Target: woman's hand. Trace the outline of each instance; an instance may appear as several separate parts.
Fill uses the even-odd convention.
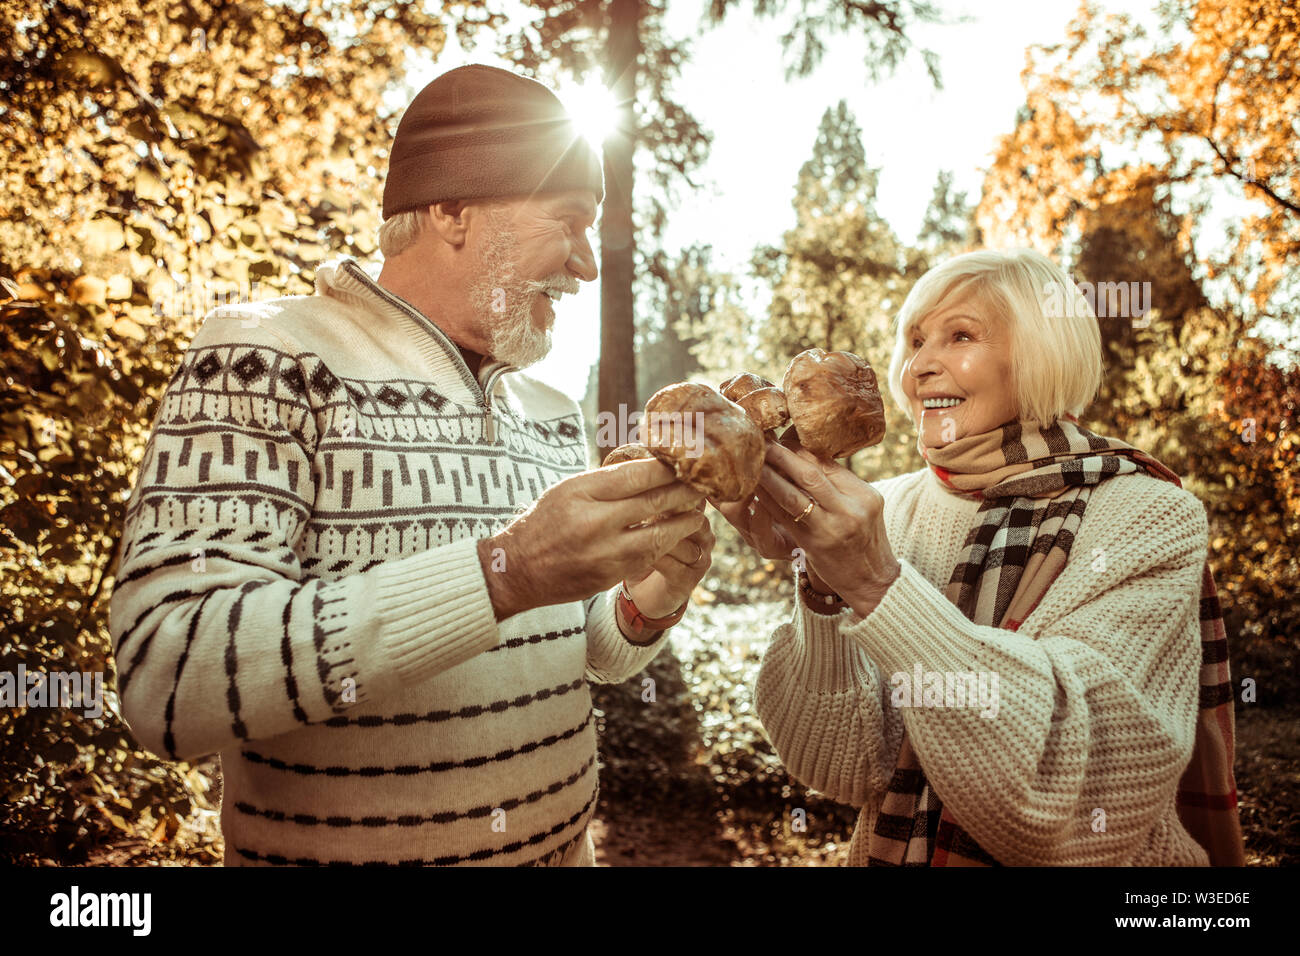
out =
[[[799,557],[801,552],[793,537],[780,522],[780,518],[789,519],[782,511],[777,517],[770,510],[770,504],[766,504],[756,495],[747,502],[718,503],[709,498],[711,503],[741,535],[743,540],[765,558],[786,561],[791,561]],[[833,593],[833,589],[816,574],[815,569],[804,559],[802,566],[813,589],[824,594]]]
[[[821,461],[805,450],[793,451],[778,444],[769,444],[758,490],[759,512],[768,514],[767,522],[786,536],[805,554],[812,585],[819,590],[818,578],[864,618],[873,610],[902,570],[891,549],[884,526],[882,497],[872,486],[838,463]]]
[[[745,542],[763,557],[772,560],[790,561],[797,557],[796,550],[799,545],[758,496],[746,501],[732,502],[718,502],[708,498],[709,502],[735,528]]]

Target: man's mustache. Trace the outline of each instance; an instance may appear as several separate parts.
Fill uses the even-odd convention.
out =
[[[547,293],[557,298],[562,294],[577,294],[580,288],[578,280],[572,276],[562,275],[556,275],[544,280],[528,281],[527,286],[530,292],[542,292]]]

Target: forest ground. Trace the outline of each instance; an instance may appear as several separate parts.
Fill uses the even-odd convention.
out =
[[[679,789],[696,795],[694,800],[635,799],[627,796],[629,768],[620,764],[616,735],[608,726],[602,740],[603,775],[622,787],[609,794],[604,787],[593,832],[599,865],[731,865],[735,866],[844,865],[856,815],[853,811],[808,791],[785,773],[766,741],[752,709],[753,682],[771,630],[789,617],[790,599],[772,602],[703,606],[673,643],[697,718],[695,753],[675,751],[671,741],[657,741],[658,753],[680,754],[674,766],[654,769],[681,782]],[[1300,865],[1300,706],[1292,703],[1275,706],[1238,704],[1236,714],[1236,778],[1248,866]],[[665,666],[657,680],[660,701],[675,691],[673,666]],[[789,810],[799,805],[807,809],[807,831],[792,832]],[[693,775],[707,776],[710,787],[686,785]],[[612,711],[629,698],[604,695]],[[717,642],[716,634],[731,634],[736,640]],[[692,727],[676,710],[668,716]]]
[[[761,814],[719,811],[714,815],[683,816],[670,810],[629,812],[602,799],[599,815],[591,826],[600,866],[708,866],[843,865],[848,853],[848,842],[802,838],[766,826]],[[1257,708],[1237,716],[1237,776],[1248,866],[1294,866],[1300,861],[1300,711]]]
[[[601,741],[601,793],[592,831],[599,866],[734,866],[843,865],[857,814],[810,791],[788,776],[763,735],[752,705],[753,682],[771,630],[789,616],[790,600],[725,603],[706,591],[704,603],[691,610],[673,640],[673,654],[663,653],[636,680],[594,688]],[[1248,865],[1296,865],[1300,860],[1300,708],[1289,706],[1237,705],[1237,780]],[[215,865],[223,860],[215,791],[169,842],[133,836],[91,850],[87,865]],[[211,777],[218,773],[214,761],[200,768]],[[644,675],[655,680],[651,702]],[[637,709],[655,707],[652,720]]]

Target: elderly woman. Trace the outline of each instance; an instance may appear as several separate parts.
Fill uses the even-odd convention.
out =
[[[719,510],[767,558],[794,559],[800,582],[793,620],[775,632],[755,688],[756,709],[778,753],[796,779],[861,811],[848,856],[850,865],[1239,865],[1244,861],[1232,773],[1232,706],[1223,629],[1207,563],[1207,521],[1203,506],[1166,468],[1137,449],[1076,424],[1102,382],[1101,344],[1095,313],[1060,268],[1038,253],[982,251],[954,258],[924,275],[901,307],[888,389],[918,427],[918,448],[928,467],[871,485],[839,465],[770,443],[757,497]]]

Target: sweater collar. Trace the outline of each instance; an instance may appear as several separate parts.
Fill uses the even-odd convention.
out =
[[[356,301],[366,306],[394,316],[414,338],[423,356],[428,360],[435,377],[441,379],[451,372],[477,404],[485,404],[501,376],[518,369],[488,356],[484,357],[477,374],[472,373],[458,347],[436,324],[407,301],[379,285],[352,256],[342,256],[320,265],[315,272],[315,294]]]

